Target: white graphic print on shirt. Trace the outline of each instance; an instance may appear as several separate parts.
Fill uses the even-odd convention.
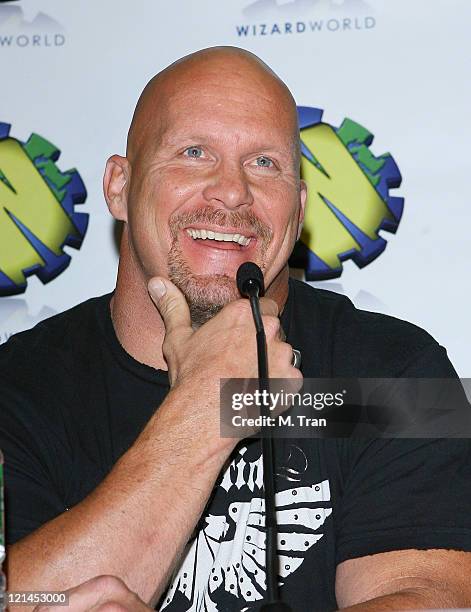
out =
[[[266,587],[265,562],[265,504],[262,496],[263,466],[261,454],[253,461],[245,460],[247,447],[242,447],[225,472],[215,495],[222,494],[226,502],[220,514],[213,514],[216,504],[212,503],[208,512],[200,524],[204,525],[186,549],[182,562],[162,602],[161,611],[179,601],[178,609],[194,612],[217,612],[228,608],[228,601],[237,601],[244,610],[250,609],[250,602],[262,600]],[[324,534],[317,531],[332,512],[332,508],[316,507],[312,503],[330,501],[330,491],[328,479],[310,486],[297,486],[276,493],[276,512],[278,527],[278,552],[280,583],[302,565],[306,553]],[[300,480],[298,471],[289,467],[279,469],[285,474],[278,474],[294,484]],[[303,471],[307,470],[307,460],[303,451],[298,447],[293,446],[290,455],[296,453],[304,462]]]

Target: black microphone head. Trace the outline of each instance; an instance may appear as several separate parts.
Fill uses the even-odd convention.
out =
[[[237,286],[240,293],[245,297],[249,297],[257,292],[259,296],[264,296],[264,280],[262,270],[254,263],[249,261],[244,263],[238,268],[236,278]]]

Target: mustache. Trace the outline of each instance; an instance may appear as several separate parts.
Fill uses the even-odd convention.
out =
[[[187,211],[179,214],[171,215],[169,222],[169,226],[173,239],[176,240],[178,231],[194,223],[204,223],[224,228],[230,226],[247,233],[254,234],[261,239],[263,245],[267,245],[271,240],[273,231],[255,215],[251,210],[242,212],[238,211],[231,212],[207,206],[193,211]]]

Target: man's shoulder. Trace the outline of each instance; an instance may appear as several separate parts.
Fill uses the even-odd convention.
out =
[[[398,374],[411,363],[417,362],[420,355],[427,354],[427,361],[434,362],[427,365],[424,371],[432,373],[437,368],[445,373],[451,367],[446,357],[446,352],[428,332],[417,325],[390,315],[363,310],[356,307],[348,297],[328,290],[316,288],[300,281],[293,281],[296,315],[303,318],[305,326],[319,326],[323,345],[327,347],[333,363],[342,370],[358,371],[358,375],[373,376],[385,376]]]
[[[434,342],[433,338],[427,331],[413,323],[386,314],[364,310],[356,307],[350,299],[346,296],[329,290],[313,287],[307,283],[292,279],[296,289],[296,297],[314,314],[316,310],[320,321],[330,320],[337,325],[337,331],[348,332],[356,335],[365,334],[374,336],[378,334],[382,337],[389,335],[407,337],[413,337],[424,343]]]
[[[73,352],[84,342],[86,337],[96,332],[98,313],[104,312],[111,296],[107,295],[91,298],[73,307],[46,319],[40,322],[30,329],[16,333],[9,338],[7,342],[0,346],[0,365],[10,370],[16,364],[26,361],[40,362],[45,358],[48,363],[54,354],[56,358],[62,354]]]

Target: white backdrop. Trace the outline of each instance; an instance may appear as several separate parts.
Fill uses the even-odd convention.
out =
[[[471,376],[467,347],[471,337],[468,320],[469,300],[469,229],[471,222],[468,191],[471,89],[469,71],[471,48],[468,38],[471,9],[470,0],[225,0],[180,0],[121,2],[114,0],[67,2],[60,0],[22,0],[0,4],[0,59],[1,71],[0,122],[11,124],[10,136],[25,142],[33,131],[56,145],[62,152],[57,164],[62,171],[76,166],[86,186],[89,197],[76,211],[89,213],[89,226],[80,250],[63,248],[73,258],[66,271],[45,285],[35,275],[29,276],[25,293],[0,298],[0,340],[88,297],[113,290],[118,258],[113,237],[113,225],[102,196],[101,179],[105,160],[111,153],[124,153],[126,133],[137,96],[149,78],[176,58],[203,47],[221,44],[237,45],[255,52],[287,82],[299,104],[324,109],[324,121],[338,127],[346,116],[369,129],[375,137],[371,150],[377,155],[390,151],[399,167],[404,181],[392,194],[405,198],[404,213],[396,234],[380,233],[389,243],[383,254],[362,270],[347,260],[340,278],[315,284],[349,295],[357,306],[398,316],[424,327],[444,345],[461,376]],[[8,252],[0,232],[0,258],[17,256]],[[5,214],[0,192],[0,216]]]

